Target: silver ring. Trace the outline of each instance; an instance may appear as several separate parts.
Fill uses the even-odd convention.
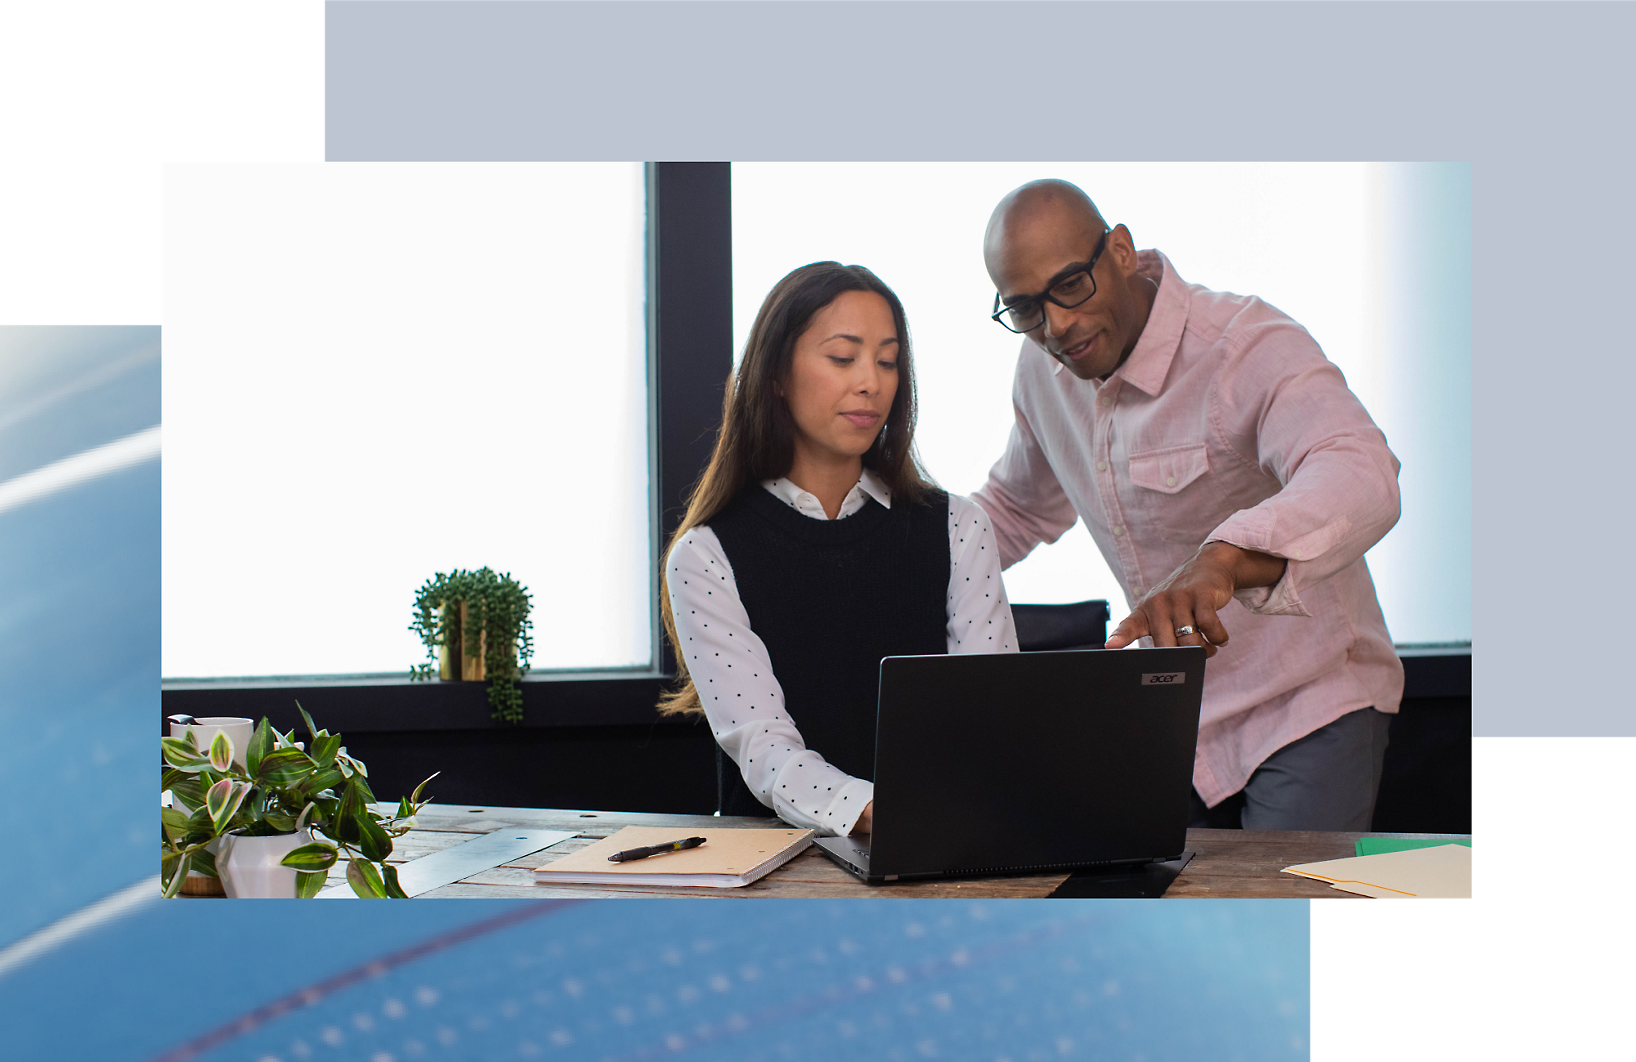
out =
[[[1189,625],[1175,629],[1175,636],[1179,638],[1197,633],[1194,626]]]

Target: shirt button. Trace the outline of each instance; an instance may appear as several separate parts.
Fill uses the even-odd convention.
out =
[[[1140,598],[1143,592],[1143,588],[1139,586],[1132,586],[1132,595],[1135,597]]]
[[[1175,476],[1169,476],[1166,480],[1166,485],[1169,486],[1174,487],[1177,481]]]
[[[1101,396],[1100,401],[1103,406],[1111,405],[1113,399],[1111,395],[1105,395],[1107,394]]]
[[[1113,534],[1118,538],[1124,534],[1125,530],[1122,526],[1115,526],[1113,529]]]
[[[1107,463],[1103,461],[1098,461],[1096,464],[1096,470],[1099,472],[1105,472],[1107,469]]]

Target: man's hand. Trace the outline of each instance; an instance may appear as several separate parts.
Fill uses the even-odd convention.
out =
[[[1229,639],[1216,613],[1230,601],[1235,590],[1273,585],[1283,576],[1287,561],[1269,554],[1246,550],[1223,542],[1210,542],[1138,602],[1135,611],[1119,623],[1104,647],[1118,650],[1144,636],[1152,636],[1154,646],[1203,645],[1210,657]],[[1191,626],[1195,632],[1177,638],[1176,630]]]
[[[865,808],[850,832],[852,834],[868,834],[872,832],[872,818],[873,800]]]

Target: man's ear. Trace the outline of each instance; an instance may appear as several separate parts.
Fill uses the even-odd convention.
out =
[[[1126,277],[1133,275],[1139,266],[1133,239],[1125,225],[1117,224],[1108,235],[1108,244],[1105,254],[1113,258],[1121,274]]]

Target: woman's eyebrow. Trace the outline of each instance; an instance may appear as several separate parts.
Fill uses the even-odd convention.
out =
[[[865,341],[860,337],[855,335],[843,333],[838,333],[825,339],[820,343],[827,343],[836,339],[842,339],[861,346]],[[881,345],[894,344],[900,344],[900,340],[895,336],[883,340]]]

